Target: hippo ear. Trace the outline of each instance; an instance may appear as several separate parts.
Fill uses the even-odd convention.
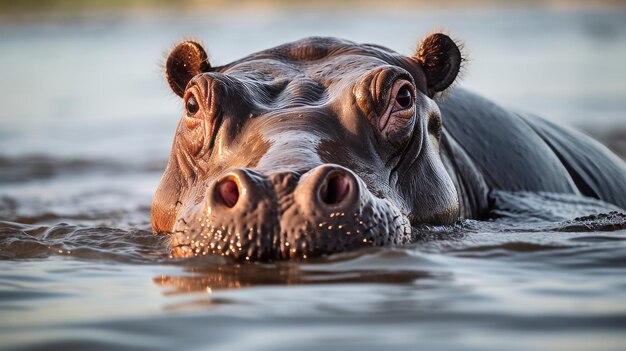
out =
[[[205,51],[200,44],[192,41],[186,41],[177,45],[169,54],[165,65],[166,73],[166,78],[172,90],[181,97],[183,97],[185,89],[189,81],[198,74],[209,71],[211,67]]]
[[[437,92],[443,91],[453,83],[459,72],[462,60],[460,49],[452,39],[448,36],[440,33],[436,33],[428,36],[421,42],[414,58],[421,63],[425,73],[430,96],[434,95]]]

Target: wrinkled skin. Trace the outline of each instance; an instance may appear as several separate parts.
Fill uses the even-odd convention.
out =
[[[419,224],[449,225],[459,219],[480,217],[488,206],[487,193],[497,183],[482,174],[492,175],[506,184],[521,184],[519,190],[553,191],[549,180],[542,179],[538,188],[533,188],[537,178],[531,174],[525,178],[514,172],[500,171],[490,163],[485,166],[479,160],[489,160],[487,146],[470,146],[462,133],[473,125],[481,128],[480,109],[486,104],[473,97],[452,98],[449,107],[451,133],[443,130],[440,108],[434,99],[454,82],[463,61],[457,45],[444,34],[434,34],[423,40],[414,56],[404,56],[379,46],[358,44],[333,38],[309,38],[260,52],[221,67],[211,67],[204,49],[195,42],[183,42],[173,49],[166,62],[167,79],[173,91],[183,99],[184,111],[176,131],[170,159],[152,204],[152,223],[154,232],[172,233],[173,256],[180,257],[220,254],[242,260],[267,260],[311,257],[370,246],[401,245],[416,239],[411,226]],[[569,175],[564,167],[562,173],[554,172],[555,191],[577,193],[577,187],[559,189],[560,183],[567,184]],[[528,155],[538,147],[528,144]]]
[[[166,64],[168,83],[185,102],[185,111],[177,129],[170,160],[153,202],[152,219],[154,231],[173,233],[173,251],[176,257],[214,253],[241,259],[272,259],[315,256],[367,246],[403,244],[412,241],[411,222],[446,224],[457,220],[459,210],[455,188],[438,155],[441,122],[438,108],[431,97],[452,83],[458,71],[461,59],[457,46],[445,35],[438,34],[427,38],[414,57],[405,57],[380,47],[327,38],[310,38],[261,52],[221,67],[211,67],[202,48],[194,42],[183,42],[172,51]]]

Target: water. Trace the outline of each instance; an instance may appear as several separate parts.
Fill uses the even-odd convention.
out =
[[[471,58],[462,85],[511,107],[534,112],[602,136],[618,151],[625,150],[626,70],[626,10],[555,11],[508,9],[485,11],[412,11],[313,13],[231,13],[212,16],[116,17],[0,24],[0,210],[0,349],[111,349],[344,350],[415,349],[534,350],[620,350],[626,348],[626,219],[618,214],[592,218],[574,218],[600,211],[594,203],[578,203],[573,199],[556,199],[550,194],[495,194],[507,219],[487,222],[466,221],[449,228],[423,228],[425,239],[409,247],[367,250],[301,262],[238,264],[216,257],[197,260],[174,260],[168,257],[167,238],[150,234],[149,204],[165,164],[181,104],[168,90],[158,64],[166,51],[180,37],[192,34],[204,40],[216,65],[251,52],[308,35],[334,35],[358,41],[378,43],[409,54],[420,36],[435,27],[449,28],[456,37],[463,39]],[[529,205],[520,212],[506,212],[506,202]]]

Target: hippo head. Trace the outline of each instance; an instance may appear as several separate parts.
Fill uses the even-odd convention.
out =
[[[170,233],[175,258],[217,254],[241,260],[269,260],[318,256],[362,247],[405,244],[414,239],[412,224],[449,224],[460,216],[457,193],[439,155],[442,124],[439,108],[432,98],[454,82],[462,60],[458,46],[445,34],[433,34],[424,39],[413,56],[404,56],[383,47],[330,38],[309,38],[262,51],[223,66],[212,67],[202,46],[189,40],[173,48],[166,62],[167,81],[175,93],[183,99],[184,110],[176,131],[170,158],[152,204],[153,231]]]

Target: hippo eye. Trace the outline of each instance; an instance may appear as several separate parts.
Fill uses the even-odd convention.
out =
[[[413,100],[413,98],[411,90],[405,85],[398,90],[396,97],[396,101],[398,105],[402,108],[407,108],[412,104]]]
[[[194,96],[195,95],[190,95],[188,99],[186,101],[185,106],[188,114],[193,117],[199,110],[199,105],[197,101]]]

